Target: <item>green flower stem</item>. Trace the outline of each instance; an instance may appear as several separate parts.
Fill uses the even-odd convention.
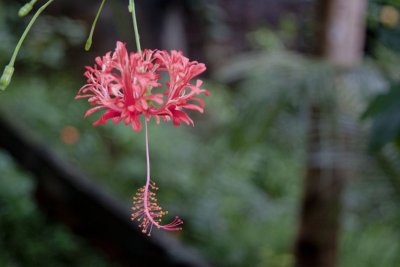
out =
[[[136,45],[138,53],[140,53],[142,52],[140,42],[140,34],[139,36],[137,21],[136,16],[135,5],[134,0],[129,0],[129,10],[132,14],[132,18],[134,30],[135,36]]]
[[[40,7],[32,18],[30,22],[23,33],[15,49],[9,64],[11,66],[15,65],[14,64],[19,51],[27,35],[34,23],[38,17],[54,0],[49,0],[49,1],[44,4],[44,5]]]
[[[6,66],[4,71],[0,79],[0,90],[5,90],[9,84],[11,80],[14,69],[15,60],[24,41],[31,28],[38,17],[54,0],[49,0],[49,1],[44,4],[44,5],[40,7],[32,18],[22,35],[14,50],[13,54],[8,65]]]
[[[85,45],[85,50],[88,51],[89,51],[90,48],[92,43],[92,39],[94,31],[96,25],[101,12],[105,2],[105,0],[103,0],[99,8],[95,18],[92,25],[90,33]]]

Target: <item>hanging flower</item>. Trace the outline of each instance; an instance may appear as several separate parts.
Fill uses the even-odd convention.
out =
[[[108,52],[105,56],[96,58],[96,63],[93,67],[87,66],[84,75],[87,79],[87,84],[80,89],[76,98],[88,98],[88,102],[94,106],[85,113],[85,118],[100,109],[106,109],[102,116],[93,125],[104,124],[110,119],[116,124],[122,121],[127,125],[131,124],[133,131],[140,131],[142,127],[140,120],[142,113],[148,121],[152,116],[158,124],[161,119],[165,121],[172,121],[175,126],[179,126],[182,122],[193,125],[193,120],[187,115],[186,110],[196,110],[203,113],[204,101],[196,96],[203,94],[208,95],[208,91],[201,88],[202,80],[197,80],[194,84],[190,82],[193,78],[205,71],[205,65],[196,61],[190,61],[178,51],[145,50],[141,53],[128,53],[124,43],[118,42],[114,53]],[[167,76],[168,80],[163,83],[163,76]],[[160,93],[155,93],[156,89]]]
[[[176,231],[181,230],[182,220],[177,216],[169,224],[161,224],[162,217],[168,213],[158,205],[155,191],[158,190],[150,175],[150,161],[149,154],[147,121],[153,117],[158,124],[161,120],[172,121],[175,126],[179,126],[182,122],[189,125],[194,123],[185,111],[194,110],[203,113],[204,101],[198,97],[202,93],[209,95],[208,90],[201,88],[203,81],[197,80],[193,84],[192,80],[206,69],[205,65],[196,61],[191,61],[180,52],[174,51],[145,50],[138,53],[128,53],[125,46],[122,42],[118,42],[115,51],[106,53],[106,55],[95,59],[96,63],[93,67],[87,66],[84,75],[87,79],[87,83],[79,91],[76,98],[88,98],[88,102],[93,106],[85,113],[86,117],[101,109],[106,109],[100,118],[94,122],[95,126],[99,124],[106,124],[107,120],[111,120],[116,124],[123,120],[125,125],[130,125],[134,131],[139,131],[143,128],[139,117],[144,116],[146,144],[146,184],[138,190],[133,200],[132,215],[132,220],[138,221],[143,233],[150,235],[153,227],[170,231]]]

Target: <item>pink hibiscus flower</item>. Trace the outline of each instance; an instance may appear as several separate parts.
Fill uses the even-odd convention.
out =
[[[96,58],[94,67],[87,66],[85,74],[88,83],[82,87],[75,98],[88,98],[89,103],[94,106],[85,113],[85,118],[100,109],[106,109],[105,113],[93,125],[104,124],[110,119],[116,124],[122,121],[127,125],[131,124],[134,131],[140,131],[142,127],[140,117],[142,113],[147,121],[152,117],[159,123],[161,119],[165,121],[172,121],[176,127],[182,122],[193,125],[193,120],[187,115],[186,110],[196,110],[203,113],[204,101],[196,96],[203,94],[209,95],[208,91],[201,88],[202,80],[197,80],[194,84],[190,83],[193,78],[205,71],[205,65],[196,61],[189,61],[181,52],[175,51],[144,50],[143,53],[128,53],[124,43],[118,42],[114,53],[108,52],[105,56]],[[164,75],[168,78],[168,82],[162,83]],[[156,89],[160,93],[153,93]]]
[[[203,113],[204,101],[197,96],[201,94],[209,95],[208,91],[201,88],[202,83],[201,79],[191,84],[193,78],[205,71],[205,65],[184,57],[181,52],[175,51],[170,52],[155,50],[145,50],[140,53],[128,53],[124,43],[118,42],[114,52],[108,52],[105,56],[96,58],[96,64],[92,67],[87,66],[85,74],[88,83],[79,90],[76,99],[88,98],[88,102],[94,106],[85,113],[85,117],[101,109],[107,109],[93,125],[104,124],[111,119],[115,124],[122,121],[127,125],[131,125],[134,131],[139,131],[143,128],[139,116],[144,115],[146,146],[146,159],[147,167],[146,184],[138,190],[133,200],[133,209],[132,220],[138,221],[143,233],[150,235],[153,227],[170,231],[179,231],[183,222],[178,216],[167,224],[161,224],[162,217],[168,213],[158,205],[155,191],[158,189],[153,181],[151,181],[147,121],[153,117],[158,124],[161,120],[172,121],[175,126],[179,126],[182,122],[193,125],[193,120],[187,115],[186,110],[194,110]]]

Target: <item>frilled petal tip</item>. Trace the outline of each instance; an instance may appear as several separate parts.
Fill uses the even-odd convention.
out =
[[[97,125],[101,124],[105,125],[108,119],[111,119],[120,116],[121,113],[117,111],[112,110],[108,110],[100,117],[101,118],[93,123],[94,126],[99,126]]]
[[[193,120],[184,112],[179,110],[174,110],[170,112],[172,113],[172,118],[174,126],[181,126],[179,125],[183,122],[187,124],[187,125],[191,125],[194,126]]]
[[[182,108],[192,110],[196,110],[200,112],[201,113],[203,113],[204,109],[201,107],[197,105],[193,104],[184,104],[186,105],[181,105]]]
[[[132,130],[136,131],[137,132],[141,131],[142,127],[142,125],[138,117],[135,117],[135,119],[133,119],[131,125],[132,123]]]
[[[84,118],[88,117],[89,116],[95,112],[100,109],[105,108],[104,106],[97,106],[95,107],[90,109],[84,114]]]

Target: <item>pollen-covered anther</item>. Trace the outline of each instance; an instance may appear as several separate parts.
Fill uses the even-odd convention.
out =
[[[156,194],[150,190],[159,190],[155,183],[151,181],[151,182],[147,184],[147,189],[146,186],[139,189],[136,194],[136,197],[133,198],[133,205],[132,209],[133,211],[131,219],[139,222],[139,226],[142,232],[150,236],[153,226],[157,227],[158,229],[162,229],[170,231],[177,231],[182,229],[181,227],[177,227],[183,224],[183,221],[179,217],[175,217],[171,223],[165,225],[161,225],[162,216],[168,214],[168,211],[163,211],[163,209],[158,205],[156,195]]]

